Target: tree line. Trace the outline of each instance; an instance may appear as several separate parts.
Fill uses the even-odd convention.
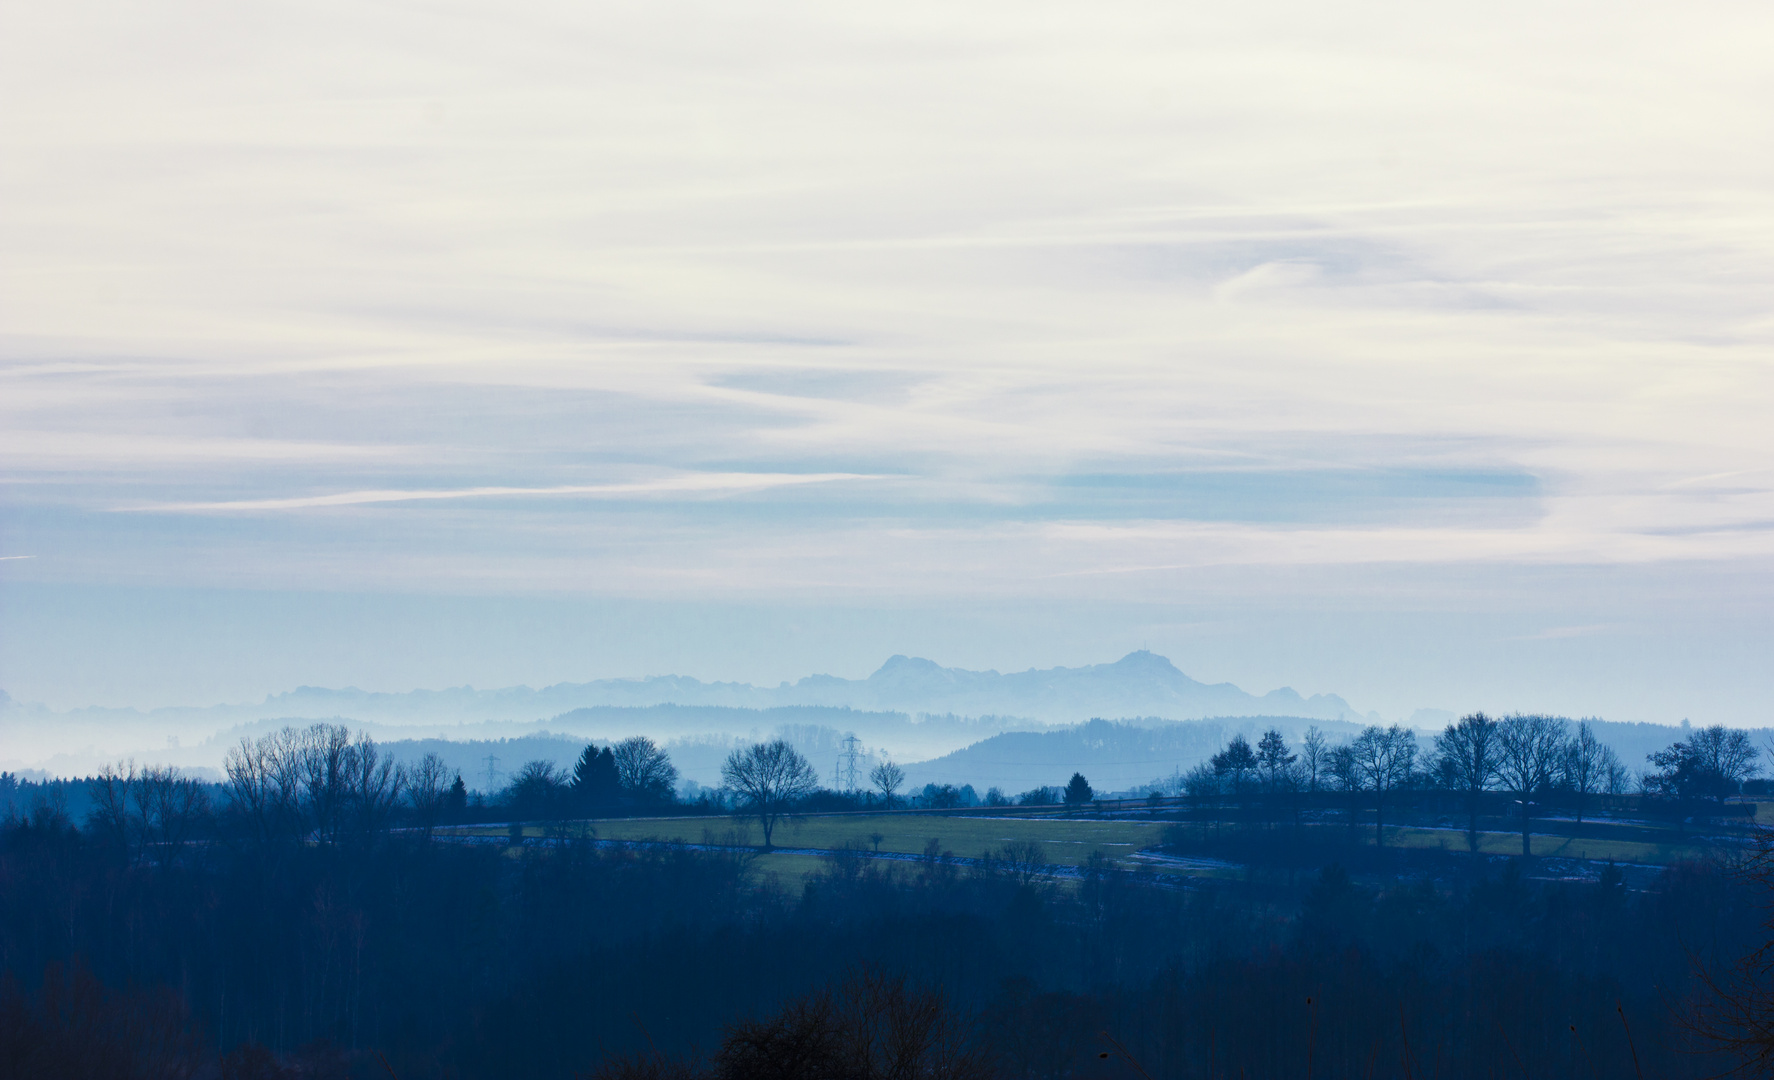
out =
[[[429,842],[415,829],[326,843],[261,843],[245,819],[225,815],[216,835],[170,859],[136,857],[97,821],[82,829],[14,820],[0,828],[0,1075],[326,1079],[372,1075],[677,1080],[979,1078],[1054,1080],[1134,1076],[1128,1058],[1154,1080],[1303,1075],[1310,1055],[1319,1076],[1632,1075],[1634,1053],[1648,1076],[1701,1078],[1726,1065],[1686,1026],[1698,959],[1727,982],[1761,941],[1766,886],[1712,861],[1682,864],[1630,886],[1616,873],[1592,883],[1532,880],[1519,863],[1443,858],[1411,872],[1373,878],[1330,865],[1317,872],[1195,879],[1185,888],[1095,857],[1062,887],[1038,843],[1006,844],[964,864],[937,846],[914,861],[874,861],[859,848],[827,855],[803,881],[752,872],[746,854],[602,848],[582,839],[514,848]]]
[[[1513,811],[1522,833],[1523,853],[1529,855],[1532,829],[1540,801],[1556,795],[1570,803],[1579,826],[1596,797],[1635,794],[1676,799],[1721,798],[1738,793],[1760,772],[1759,755],[1746,732],[1718,726],[1699,729],[1648,756],[1649,768],[1634,775],[1595,734],[1591,722],[1538,714],[1518,714],[1497,718],[1475,712],[1448,724],[1427,749],[1419,745],[1416,732],[1400,725],[1370,725],[1353,738],[1333,745],[1318,728],[1309,726],[1296,750],[1276,728],[1266,731],[1254,746],[1240,733],[1199,767],[1147,788],[1155,792],[1171,790],[1199,797],[1339,792],[1363,799],[1373,807],[1376,843],[1383,843],[1386,811],[1392,796],[1405,791],[1443,791],[1465,796],[1468,844],[1477,851],[1480,810],[1487,793],[1504,792],[1515,796]]]

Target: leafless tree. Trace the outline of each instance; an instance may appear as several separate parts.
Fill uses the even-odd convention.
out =
[[[348,838],[366,839],[384,830],[405,789],[405,773],[364,733],[354,737],[346,726],[320,723],[304,729],[286,728],[255,740],[245,739],[226,754],[224,789],[231,809],[248,823],[255,838],[262,842],[308,834],[323,842],[337,843]]]
[[[347,775],[352,744],[350,731],[345,726],[317,723],[302,732],[296,746],[297,773],[302,787],[310,823],[316,836],[323,841],[336,842],[343,838],[350,787]]]
[[[536,759],[525,763],[518,771],[505,791],[504,797],[513,815],[519,819],[550,818],[562,815],[566,783],[565,776],[552,761]]]
[[[1499,729],[1498,723],[1482,713],[1474,713],[1449,724],[1435,739],[1437,763],[1446,783],[1465,794],[1468,811],[1468,850],[1478,852],[1478,816],[1483,793],[1496,779],[1500,752]]]
[[[136,778],[134,760],[118,764],[105,764],[87,787],[94,806],[88,820],[100,834],[128,859],[132,848],[132,829],[129,803],[131,791]]]
[[[1041,842],[1034,840],[1023,840],[1007,843],[995,853],[988,853],[987,862],[1022,885],[1029,885],[1040,879],[1052,868]]]
[[[1731,791],[1736,792],[1745,781],[1755,776],[1760,770],[1758,762],[1759,754],[1746,731],[1715,725],[1695,731],[1689,742],[1706,767],[1717,772]]]
[[[1338,789],[1346,794],[1349,800],[1349,826],[1352,834],[1358,823],[1359,817],[1359,802],[1363,787],[1361,774],[1357,764],[1356,754],[1352,744],[1345,743],[1332,748],[1327,754],[1327,773]]]
[[[423,838],[429,842],[443,814],[449,795],[449,774],[440,756],[434,752],[428,752],[409,771],[407,783],[407,795]]]
[[[733,751],[722,767],[723,781],[745,801],[747,811],[759,820],[764,832],[764,848],[771,848],[773,828],[792,803],[817,789],[817,776],[805,759],[785,740],[777,739],[770,742],[755,744]]]
[[[1685,1028],[1715,1051],[1735,1060],[1735,1067],[1712,1075],[1774,1077],[1774,915],[1763,919],[1764,943],[1728,967],[1715,967],[1691,952],[1691,965],[1702,992],[1677,1016]],[[1774,893],[1774,829],[1755,832],[1748,855],[1736,864],[1735,870],[1765,896]]]
[[[363,843],[385,830],[401,800],[406,780],[405,769],[383,754],[368,735],[360,732],[345,757],[344,770],[350,838]]]
[[[224,791],[233,810],[247,821],[255,839],[261,843],[295,835],[301,830],[302,798],[300,767],[302,733],[287,727],[254,740],[245,738],[226,755]]]
[[[209,813],[208,793],[200,782],[172,767],[146,767],[136,773],[130,790],[135,807],[135,826],[140,836],[144,853],[151,853],[163,865],[169,865],[177,858],[200,820]]]
[[[668,755],[650,739],[643,736],[635,736],[615,745],[612,749],[615,762],[619,787],[623,794],[642,802],[668,802],[673,798],[678,774]]]
[[[902,768],[890,761],[884,760],[872,769],[869,775],[871,783],[879,790],[884,801],[890,804],[894,802],[898,788],[904,783],[905,775]]]
[[[1648,790],[1656,794],[1721,799],[1739,791],[1743,782],[1758,773],[1758,753],[1746,731],[1717,725],[1692,731],[1689,737],[1649,755],[1648,759],[1658,770],[1646,776]]]
[[[1525,857],[1531,855],[1531,830],[1533,798],[1548,789],[1558,777],[1563,759],[1568,722],[1561,718],[1535,714],[1514,714],[1499,722],[1499,747],[1498,775],[1505,786],[1518,795],[1521,809],[1522,852]]]
[[[1383,846],[1383,807],[1388,794],[1409,782],[1416,759],[1417,750],[1415,732],[1398,725],[1383,729],[1377,725],[1366,728],[1350,745],[1356,776],[1362,788],[1373,793],[1376,807],[1376,846]]]
[[[1327,740],[1321,731],[1315,726],[1309,726],[1303,736],[1299,755],[1302,779],[1307,791],[1317,792],[1327,772]]]
[[[842,985],[792,1002],[772,1019],[741,1022],[730,1029],[715,1059],[715,1074],[722,1080],[780,1080],[785,1077],[843,1077],[852,1080],[987,1080],[994,1072],[971,1036],[970,1023],[940,991],[915,989],[903,979],[866,971],[850,976]]]
[[[1611,765],[1618,767],[1619,763],[1614,751],[1595,736],[1591,722],[1586,719],[1577,723],[1571,736],[1565,745],[1560,768],[1560,779],[1573,792],[1576,824],[1581,829],[1587,797],[1601,793],[1606,789]]]

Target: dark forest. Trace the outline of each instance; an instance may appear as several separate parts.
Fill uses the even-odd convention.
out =
[[[415,785],[362,740],[346,743],[333,792],[242,781],[215,789],[160,771],[120,781],[111,818],[102,778],[91,814],[78,824],[46,798],[0,830],[0,1069],[10,1076],[431,1077],[947,1076],[1020,1078],[1712,1076],[1753,1054],[1761,1016],[1753,954],[1767,939],[1768,891],[1753,855],[1710,854],[1658,868],[1607,866],[1596,880],[1559,880],[1540,860],[1376,847],[1366,827],[1301,830],[1263,798],[1220,804],[1211,819],[1178,813],[1163,846],[1178,856],[1246,855],[1240,874],[1181,878],[1128,869],[1099,854],[1057,876],[1036,843],[883,861],[860,847],[827,853],[803,876],[760,872],[757,847],[611,843],[561,808],[536,828],[474,834],[454,828],[477,810],[453,801],[447,776]],[[736,817],[700,818],[708,839],[736,836]],[[477,812],[491,822],[514,808],[495,800]],[[609,770],[594,746],[589,783]]]

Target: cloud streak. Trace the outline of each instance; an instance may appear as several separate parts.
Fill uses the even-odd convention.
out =
[[[711,473],[623,483],[539,487],[487,486],[445,490],[364,490],[298,497],[155,504],[111,508],[116,512],[176,512],[287,511],[388,503],[489,498],[636,498],[736,494],[795,486],[880,479],[884,477],[845,473],[787,474]]]
[[[1768,5],[1727,0],[1699,15],[1671,6],[1596,11],[1507,2],[1473,10],[1275,1],[1224,9],[1128,0],[1064,12],[1003,3],[874,5],[535,2],[514,13],[443,0],[423,14],[334,0],[268,0],[254,20],[231,18],[215,0],[173,0],[152,19],[120,0],[66,0],[11,19],[0,49],[0,93],[34,103],[0,118],[0,487],[7,547],[50,555],[6,572],[47,586],[438,591],[603,595],[904,599],[1103,597],[1169,607],[1168,624],[1190,623],[1190,604],[1272,591],[1277,605],[1364,603],[1455,619],[1501,595],[1582,609],[1535,625],[1676,624],[1595,607],[1656,593],[1682,618],[1721,618],[1760,597],[1774,496],[1774,322],[1774,161],[1752,145],[1774,91]],[[1577,581],[1594,568],[1618,575],[1601,594]]]

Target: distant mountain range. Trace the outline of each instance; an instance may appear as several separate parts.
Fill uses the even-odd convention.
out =
[[[1288,687],[1255,696],[1229,683],[1207,684],[1188,677],[1164,657],[1141,650],[1110,664],[1004,673],[943,667],[929,660],[895,655],[864,680],[815,675],[773,687],[669,676],[483,690],[470,687],[390,693],[308,687],[269,696],[261,704],[153,709],[82,708],[63,712],[15,702],[0,692],[0,745],[7,747],[0,767],[38,766],[59,758],[57,768],[82,768],[75,763],[132,753],[194,764],[218,754],[195,751],[220,731],[272,721],[337,720],[383,729],[406,728],[412,736],[464,737],[459,726],[499,722],[540,723],[588,709],[676,707],[751,711],[733,718],[732,734],[746,734],[760,722],[754,711],[799,707],[903,714],[909,722],[932,717],[981,719],[972,737],[1037,724],[1070,724],[1096,717],[1182,720],[1209,717],[1283,716],[1322,720],[1368,721],[1337,695],[1302,696]],[[707,732],[717,726],[706,715],[697,727]]]
[[[291,715],[344,715],[383,719],[537,719],[591,706],[701,705],[756,709],[789,706],[843,707],[934,714],[1018,716],[1053,723],[1072,723],[1098,716],[1159,716],[1173,720],[1214,716],[1281,715],[1326,719],[1361,718],[1344,699],[1335,695],[1302,696],[1289,687],[1254,696],[1229,683],[1207,684],[1190,678],[1162,656],[1139,650],[1112,664],[1031,670],[1008,674],[943,667],[927,659],[895,655],[864,680],[817,674],[773,687],[671,676],[554,685],[537,691],[524,686],[483,692],[469,687],[388,695],[305,687],[268,698],[263,708]]]
[[[1000,787],[1013,794],[1035,786],[1062,784],[1076,768],[1101,790],[1126,790],[1198,764],[1239,732],[1252,740],[1272,726],[1296,745],[1305,727],[1316,723],[1334,745],[1379,718],[1357,714],[1339,697],[1280,690],[1258,697],[1227,684],[1209,685],[1190,679],[1162,657],[1138,651],[1113,664],[1001,674],[940,667],[926,660],[894,657],[866,680],[814,676],[773,688],[668,677],[484,691],[467,688],[394,694],[304,688],[253,704],[152,710],[82,709],[59,712],[0,698],[0,768],[80,776],[125,757],[212,772],[229,746],[283,726],[325,720],[363,729],[404,760],[436,749],[475,786],[494,786],[532,756],[569,764],[587,740],[605,742],[645,733],[668,746],[685,779],[718,784],[720,763],[734,745],[759,738],[786,737],[812,761],[823,779],[833,777],[848,733],[860,737],[863,769],[885,755],[903,764],[912,787],[932,782]],[[1683,736],[1685,727],[1597,720],[1594,729],[1632,771],[1644,769],[1646,755]],[[1419,710],[1410,723],[1423,732],[1420,748],[1453,714]],[[1774,730],[1750,732],[1758,747],[1773,745]]]

